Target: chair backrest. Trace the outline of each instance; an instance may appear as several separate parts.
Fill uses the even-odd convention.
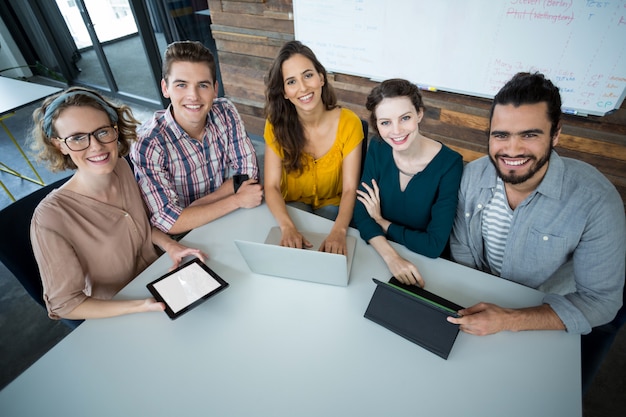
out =
[[[41,200],[50,193],[53,189],[58,188],[71,177],[67,177],[47,185],[9,205],[0,212],[0,260],[18,280],[30,296],[39,304],[44,307],[43,294],[43,289],[39,272],[30,241],[30,224],[35,209]]]
[[[362,142],[361,168],[359,179],[362,176],[365,162],[368,145],[368,122],[362,119],[361,120],[364,134],[364,138]]]

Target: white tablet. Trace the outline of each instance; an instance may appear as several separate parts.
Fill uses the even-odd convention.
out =
[[[170,318],[174,319],[189,311],[203,302],[210,297],[227,288],[229,284],[218,275],[199,259],[195,259],[179,267],[148,284],[147,287],[156,300],[165,304],[165,311]]]

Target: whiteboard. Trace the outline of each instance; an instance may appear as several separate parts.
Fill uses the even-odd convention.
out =
[[[546,75],[561,91],[564,113],[584,115],[604,115],[619,107],[626,96],[626,0],[602,1],[586,0],[293,0],[295,37],[311,48],[328,71],[366,77],[378,81],[395,77],[405,78],[430,91],[441,90],[491,99],[515,73],[522,71],[538,71]]]

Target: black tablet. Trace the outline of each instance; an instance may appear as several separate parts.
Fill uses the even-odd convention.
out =
[[[171,319],[175,319],[185,313],[197,306],[210,297],[227,288],[229,284],[218,275],[199,259],[196,258],[188,262],[148,284],[147,287],[156,300],[165,303],[165,311]]]
[[[373,279],[377,286],[364,315],[367,318],[441,357],[447,360],[459,331],[459,326],[446,321],[448,316],[457,316],[457,311],[463,308],[462,307],[416,286],[408,286],[393,278],[388,283]]]
[[[394,277],[392,277],[387,284],[391,286],[414,296],[449,315],[457,318],[462,317],[456,312],[465,308],[444,298],[430,292],[418,286],[403,284]],[[375,283],[378,280],[374,279]]]

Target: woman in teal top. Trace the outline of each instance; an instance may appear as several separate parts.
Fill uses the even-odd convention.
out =
[[[394,276],[403,283],[423,286],[424,282],[416,266],[400,256],[390,244],[388,240],[402,244],[413,251],[432,258],[440,256],[446,247],[453,223],[458,199],[457,195],[463,168],[461,155],[442,144],[419,134],[419,124],[425,112],[420,91],[415,85],[405,80],[392,79],[383,82],[372,90],[367,99],[366,107],[370,112],[370,125],[378,134],[369,147],[359,189],[354,215],[354,221],[362,236],[381,256]]]

